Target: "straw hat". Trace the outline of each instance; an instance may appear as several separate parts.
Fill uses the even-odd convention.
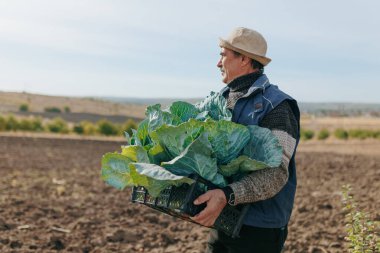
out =
[[[266,41],[262,35],[256,31],[248,28],[239,27],[233,30],[229,36],[225,39],[220,38],[220,44],[219,42],[220,47],[227,48],[242,54],[246,56],[259,62],[265,66],[272,60],[266,57],[267,45]]]

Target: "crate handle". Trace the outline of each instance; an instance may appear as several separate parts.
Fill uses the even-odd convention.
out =
[[[236,238],[240,236],[239,235],[241,228],[243,224],[243,221],[248,211],[250,205],[248,204],[246,204],[241,211],[240,214],[239,218],[235,227],[233,231],[231,236],[232,238]]]

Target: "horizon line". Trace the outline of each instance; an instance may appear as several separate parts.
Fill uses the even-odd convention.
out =
[[[120,99],[146,100],[176,100],[174,99],[183,100],[202,100],[204,97],[142,97],[124,96],[108,95],[104,96],[94,95],[78,95],[70,94],[72,95],[64,94],[39,93],[35,92],[24,91],[10,90],[0,90],[0,92],[5,93],[15,93],[26,94],[46,96],[57,97],[63,97],[84,98],[88,98],[103,99],[107,98]],[[322,104],[361,104],[376,105],[380,105],[380,101],[378,102],[368,102],[346,101],[304,101],[296,99],[298,103]]]

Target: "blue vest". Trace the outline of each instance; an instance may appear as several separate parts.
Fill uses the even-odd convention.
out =
[[[259,125],[262,119],[278,105],[285,100],[288,101],[297,120],[299,129],[299,124],[300,114],[296,100],[278,89],[278,87],[269,83],[267,76],[263,74],[254,83],[245,95],[236,102],[232,115],[232,121],[244,125]],[[296,174],[295,155],[296,151],[295,149],[289,164],[289,177],[287,182],[280,192],[273,197],[262,201],[251,203],[250,207],[244,220],[244,224],[251,226],[267,228],[279,228],[285,226],[288,222],[290,218],[293,206],[297,183]],[[225,97],[229,90],[227,86],[220,91]],[[296,140],[296,149],[299,141],[299,130]]]

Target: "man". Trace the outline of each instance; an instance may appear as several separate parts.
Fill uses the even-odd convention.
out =
[[[282,249],[287,236],[287,226],[292,210],[296,188],[296,178],[295,157],[296,149],[299,139],[299,110],[296,101],[270,83],[264,72],[264,67],[272,60],[266,57],[267,45],[262,35],[256,31],[245,28],[235,28],[227,39],[220,39],[221,56],[217,66],[221,70],[223,82],[228,85],[220,92],[226,97],[228,108],[232,110],[232,121],[246,125],[257,125],[270,129],[278,139],[283,148],[283,156],[281,165],[277,168],[268,168],[252,173],[222,189],[210,190],[195,200],[194,204],[207,203],[207,207],[192,219],[197,222],[206,226],[212,226],[226,204],[234,205],[250,203],[249,211],[244,219],[244,224],[241,230],[239,238],[232,239],[222,232],[216,231],[211,232],[208,244],[208,252],[239,252],[262,253],[279,253]]]

